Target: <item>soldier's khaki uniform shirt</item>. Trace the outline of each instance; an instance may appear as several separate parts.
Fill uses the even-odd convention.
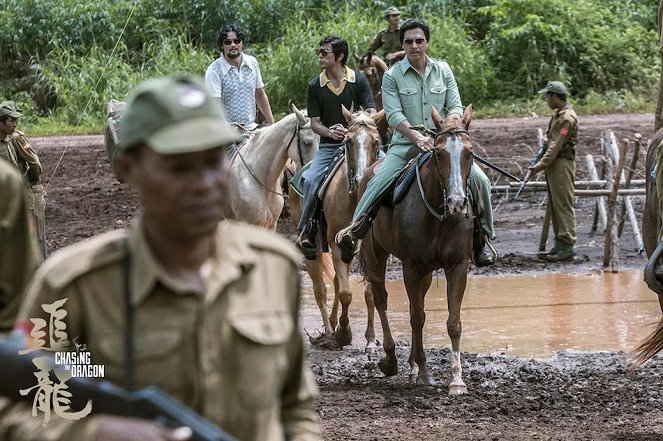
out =
[[[39,183],[42,171],[42,167],[36,153],[23,133],[15,129],[15,132],[3,139],[0,139],[0,158],[4,159],[14,166],[20,172],[23,177],[25,185],[29,189],[31,185]]]
[[[31,223],[24,189],[24,185],[18,172],[4,160],[0,159],[0,327],[0,333],[11,330],[19,310],[22,298],[22,292],[39,265],[41,261]]]
[[[558,157],[573,160],[575,157],[575,149],[578,139],[578,130],[577,115],[570,104],[564,109],[556,112],[554,116],[550,120],[547,133],[548,143],[548,147],[542,158],[535,166],[536,171],[540,171],[551,165]]]
[[[379,32],[374,38],[367,52],[374,53],[381,47],[383,52],[383,57],[390,53],[402,51],[402,45],[399,38],[399,31],[390,32],[388,28]]]
[[[66,248],[46,261],[32,283],[20,315],[24,319],[46,317],[39,305],[66,297],[66,331],[70,340],[77,336],[90,352],[93,364],[104,364],[106,379],[124,387],[124,287],[127,246],[131,257],[128,277],[134,311],[135,383],[138,388],[154,384],[242,441],[285,440],[284,428],[291,440],[319,440],[319,429],[314,408],[317,389],[306,361],[298,321],[300,294],[298,269],[301,257],[291,244],[267,230],[225,220],[219,226],[205,294],[195,293],[163,270],[150,252],[140,221],[128,232],[114,231]],[[20,439],[55,439],[71,441],[85,439],[94,429],[95,419],[89,417],[77,423],[59,421],[50,431],[62,431],[59,437],[48,438],[44,435]],[[41,418],[31,418],[27,411],[24,420],[31,421],[37,434]],[[0,420],[0,439],[4,439],[3,426],[7,422]]]

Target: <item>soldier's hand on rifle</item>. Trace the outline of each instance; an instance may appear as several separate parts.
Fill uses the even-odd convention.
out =
[[[94,440],[97,441],[185,441],[190,439],[193,433],[188,427],[173,429],[164,428],[156,423],[151,421],[140,419],[104,415],[98,417],[99,423]]]
[[[528,165],[528,170],[531,171],[531,175],[534,176],[540,171],[534,167],[536,166],[530,165],[529,167]]]

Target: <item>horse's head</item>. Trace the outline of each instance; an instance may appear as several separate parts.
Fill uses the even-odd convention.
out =
[[[300,111],[293,103],[292,108],[297,120],[297,142],[290,143],[288,155],[295,163],[298,170],[312,160],[319,148],[320,136],[313,132],[309,118],[304,111]]]
[[[468,198],[466,191],[472,163],[472,155],[473,151],[472,142],[468,130],[473,114],[471,104],[465,110],[463,116],[451,115],[443,121],[437,110],[433,106],[432,113],[432,118],[439,132],[435,140],[435,153],[437,157],[438,171],[445,190],[446,203],[449,215],[467,214]]]
[[[354,54],[357,65],[357,70],[363,72],[366,76],[374,95],[380,92],[382,80],[384,74],[388,68],[385,62],[378,56],[371,54],[360,57],[356,53]]]
[[[384,110],[375,115],[371,115],[364,111],[360,111],[353,113],[342,105],[342,112],[348,123],[348,130],[344,140],[346,144],[346,159],[349,189],[352,192],[357,188],[367,168],[376,161],[382,145],[377,126],[377,121],[384,116]]]

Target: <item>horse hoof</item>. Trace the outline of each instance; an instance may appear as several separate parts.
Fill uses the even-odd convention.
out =
[[[352,332],[350,326],[344,328],[338,328],[335,333],[334,336],[336,342],[339,346],[343,347],[351,344],[352,338]]]
[[[377,350],[377,345],[374,341],[372,342],[367,344],[365,348],[365,353],[370,354],[372,354],[376,352]]]
[[[435,380],[431,377],[418,375],[419,374],[411,374],[409,380],[410,378],[410,384],[417,385],[431,386],[435,386],[436,384]]]
[[[398,369],[397,364],[395,361],[390,361],[385,357],[379,361],[378,366],[381,371],[387,376],[393,376],[397,374],[398,373]]]
[[[462,395],[467,393],[467,387],[464,385],[450,385],[449,388],[449,395]]]

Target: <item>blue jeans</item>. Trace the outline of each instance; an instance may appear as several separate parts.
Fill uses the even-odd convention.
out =
[[[303,190],[302,213],[297,228],[301,231],[305,228],[310,218],[313,214],[318,191],[324,177],[332,166],[332,161],[338,150],[343,144],[321,144],[310,165],[303,175]]]

